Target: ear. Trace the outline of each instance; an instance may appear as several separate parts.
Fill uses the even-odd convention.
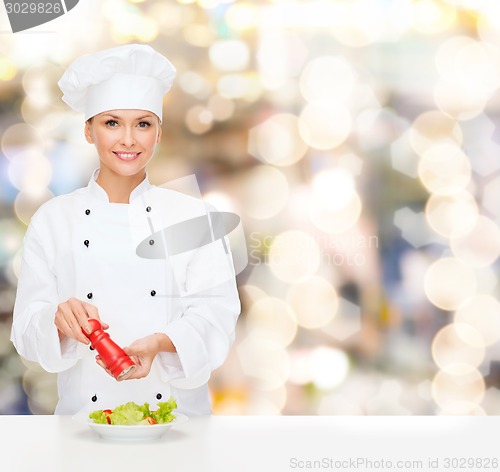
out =
[[[85,136],[85,137],[88,143],[93,144],[94,144],[94,141],[92,135],[92,120],[90,119],[85,122],[84,132]]]
[[[160,120],[158,120],[157,136],[156,140],[156,144],[159,144],[161,140],[162,132],[162,128]]]

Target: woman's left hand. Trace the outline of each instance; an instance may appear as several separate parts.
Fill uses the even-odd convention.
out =
[[[156,334],[153,334],[137,340],[133,342],[130,346],[124,348],[125,353],[130,357],[136,365],[136,367],[129,376],[126,377],[126,380],[133,379],[139,379],[147,376],[149,373],[154,359],[160,350],[160,343]]]
[[[123,380],[138,379],[146,377],[150,372],[152,363],[158,352],[168,350],[175,351],[175,348],[168,337],[163,334],[155,333],[135,341],[127,347],[122,348],[125,352],[133,361],[136,365],[136,368]],[[108,374],[112,376],[111,372],[106,368],[99,355],[96,355],[96,362],[105,369]]]

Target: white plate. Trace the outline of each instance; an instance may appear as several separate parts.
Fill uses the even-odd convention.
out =
[[[182,414],[174,412],[176,419],[169,423],[158,424],[154,425],[119,425],[99,424],[95,423],[88,417],[88,413],[78,413],[72,417],[74,420],[87,425],[97,434],[103,439],[123,441],[144,441],[158,439],[173,426],[183,422],[187,421],[188,417]]]

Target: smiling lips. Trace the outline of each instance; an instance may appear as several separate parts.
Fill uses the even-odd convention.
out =
[[[114,151],[113,153],[121,160],[126,161],[131,161],[136,159],[140,154],[140,152],[118,152]]]

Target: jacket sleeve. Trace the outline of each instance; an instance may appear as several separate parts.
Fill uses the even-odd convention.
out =
[[[28,228],[24,240],[22,262],[18,282],[16,299],[14,307],[11,339],[18,353],[25,359],[39,363],[43,369],[49,372],[60,372],[72,367],[78,360],[74,358],[75,346],[72,340],[66,340],[62,343],[60,342],[57,329],[54,323],[56,313],[59,302],[56,278],[54,274],[50,269],[44,249],[44,245],[32,222]]]
[[[172,379],[172,386],[179,388],[197,388],[208,381],[212,371],[221,365],[227,357],[234,340],[236,323],[241,309],[230,251],[227,241],[218,240],[193,252],[182,280],[177,280],[183,308],[183,314],[181,318],[170,323],[167,327],[166,332],[176,348],[183,374],[183,378]]]

